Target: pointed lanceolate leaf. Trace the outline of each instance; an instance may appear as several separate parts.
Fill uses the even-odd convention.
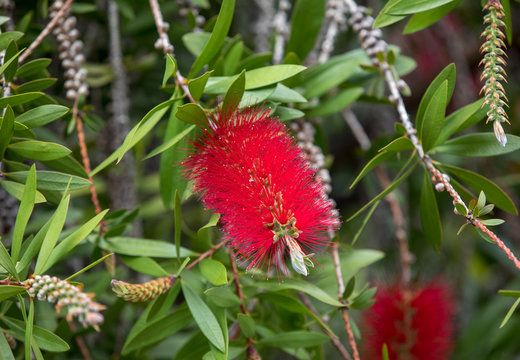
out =
[[[214,70],[212,70],[205,73],[199,77],[188,81],[188,87],[193,98],[197,101],[199,100],[203,93],[207,82],[213,71]]]
[[[165,71],[163,77],[162,86],[164,87],[169,79],[174,76],[177,70],[177,66],[174,58],[169,54],[167,54],[166,57],[166,62]]]
[[[61,105],[50,104],[48,105],[43,105],[27,111],[23,113],[16,117],[16,121],[21,123],[30,128],[38,127],[43,126],[63,116],[69,112],[69,108]]]
[[[443,17],[456,7],[461,0],[455,0],[448,3],[435,8],[424,11],[418,12],[414,12],[414,14],[409,21],[403,31],[404,34],[410,34],[421,30],[433,24]]]
[[[272,336],[266,337],[260,340],[259,343],[266,346],[270,346],[280,348],[292,348],[311,347],[323,344],[331,340],[329,338],[326,334],[316,332],[308,331],[292,331],[290,332],[280,333]]]
[[[434,190],[430,178],[429,173],[425,171],[421,193],[420,200],[420,205],[421,221],[424,235],[432,247],[438,252],[439,252],[442,247],[442,227],[438,208]]]
[[[486,116],[487,109],[482,106],[484,99],[480,99],[459,109],[448,116],[446,118],[445,124],[437,140],[437,144],[439,145],[446,141],[450,136],[463,130],[485,118]]]
[[[296,53],[301,60],[304,60],[313,47],[321,27],[325,12],[326,6],[326,0],[298,0],[294,6],[291,19],[291,33],[286,48],[286,53],[291,52]]]
[[[8,146],[10,142],[14,132],[14,113],[11,107],[8,105],[3,118],[0,118],[0,161],[3,159],[4,153]]]
[[[507,135],[507,143],[505,146],[501,146],[496,140],[494,133],[472,133],[449,140],[433,149],[438,152],[467,157],[488,157],[506,154],[520,149],[520,137],[512,135]]]
[[[29,173],[26,182],[21,202],[16,219],[13,235],[11,249],[11,254],[14,264],[18,261],[19,256],[25,230],[25,229],[33,210],[36,198],[36,169],[34,163],[29,171]]]
[[[203,276],[210,282],[215,286],[224,285],[228,283],[227,275],[227,271],[225,266],[220,262],[216,260],[210,259],[204,259],[199,263],[199,267]]]
[[[243,70],[230,86],[224,98],[222,109],[222,114],[228,114],[236,109],[244,94],[246,78],[245,75],[245,70]]]
[[[441,132],[444,125],[447,102],[448,81],[446,79],[437,89],[431,98],[426,108],[422,129],[418,132],[422,135],[420,137],[423,147],[426,152],[432,148],[436,142]]]
[[[210,309],[199,296],[183,278],[181,285],[186,302],[195,321],[206,338],[218,349],[223,352],[225,352],[225,339],[221,328],[215,316]]]
[[[35,140],[28,140],[26,141],[20,141],[15,143],[11,143],[8,147],[9,150],[14,152],[25,158],[33,160],[42,161],[46,161],[58,159],[69,155],[72,151],[59,144],[54,143]]]
[[[202,51],[193,64],[189,73],[188,78],[192,78],[202,69],[204,65],[209,63],[217,55],[220,50],[228,32],[233,18],[235,4],[235,0],[223,0],[220,11],[213,30],[209,39]]]
[[[393,5],[386,11],[390,14],[397,15],[407,15],[425,11],[433,9],[454,1],[455,0],[397,0],[399,1],[392,0]]]
[[[195,124],[202,128],[206,128],[210,126],[206,115],[203,109],[199,105],[190,103],[183,105],[177,107],[177,111],[175,115],[178,119],[190,124]]]
[[[447,98],[446,103],[449,103],[454,90],[456,74],[455,65],[452,63],[443,69],[439,74],[432,82],[427,89],[420,102],[416,117],[416,126],[418,133],[419,138],[423,137],[422,136],[422,131],[426,110],[433,96],[437,90],[446,80],[448,81],[447,88]]]

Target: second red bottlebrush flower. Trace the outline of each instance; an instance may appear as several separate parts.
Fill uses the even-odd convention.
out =
[[[336,230],[339,225],[337,213],[328,199],[321,184],[300,150],[289,135],[286,127],[276,118],[270,116],[268,111],[257,109],[248,109],[241,112],[217,112],[212,118],[210,129],[202,129],[202,133],[194,142],[195,150],[183,164],[188,178],[194,182],[194,190],[207,208],[219,213],[225,234],[229,238],[238,258],[248,263],[247,270],[261,268],[267,264],[269,271],[273,265],[278,273],[289,275],[284,259],[290,258],[294,270],[303,275],[308,275],[308,266],[313,267],[312,254],[328,243],[328,232]]]
[[[390,360],[406,359],[415,360],[443,360],[448,359],[453,345],[454,317],[454,305],[448,291],[442,283],[431,283],[422,287],[404,288],[398,285],[390,287],[380,286],[377,291],[375,304],[365,312],[362,325],[364,329],[363,358],[367,360],[381,360],[383,344],[387,345]]]

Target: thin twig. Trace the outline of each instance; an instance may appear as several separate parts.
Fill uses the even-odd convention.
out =
[[[89,352],[87,347],[82,337],[78,335],[77,334],[74,338],[76,343],[78,346],[82,355],[85,360],[90,360],[92,359]],[[70,329],[72,333],[76,333],[76,327],[72,320],[67,320]]]
[[[149,0],[150,5],[155,22],[159,38],[155,48],[162,49],[165,55],[169,54],[169,55],[173,56],[174,52],[174,48],[171,42],[167,33],[167,29],[169,28],[169,24],[164,21],[159,5],[157,0]],[[175,76],[175,81],[178,86],[180,86],[183,91],[188,98],[190,102],[197,103],[197,101],[193,98],[189,89],[187,85],[187,81],[177,69]]]
[[[98,214],[102,211],[100,205],[97,193],[92,176],[90,175],[91,171],[90,162],[86,143],[85,138],[85,134],[83,128],[83,123],[81,118],[78,112],[78,99],[77,97],[72,109],[72,113],[73,119],[76,123],[77,134],[78,138],[78,142],[80,147],[80,151],[82,156],[82,160],[85,170],[89,175],[91,199],[95,209],[95,213]],[[106,230],[104,219],[99,222],[100,228],[100,233],[103,234],[107,231]]]
[[[395,77],[395,73],[386,60],[382,60],[374,57],[375,54],[366,54],[372,56],[373,62],[381,69],[390,92],[389,98],[396,106],[400,121],[406,130],[406,134],[412,143],[420,159],[423,163],[428,171],[434,176],[437,182],[442,183],[454,202],[462,205],[468,214],[469,211],[467,206],[458,193],[451,184],[448,176],[437,169],[433,164],[430,158],[422,146],[411,121],[402,97]],[[502,241],[478,219],[474,219],[470,216],[466,216],[467,221],[490,237],[515,265],[520,271],[520,261]],[[346,12],[350,14],[357,14],[361,13],[367,21],[367,23],[373,24],[373,18],[363,13],[362,9],[352,0],[345,0]],[[371,48],[361,40],[360,40],[364,49]],[[358,32],[362,28],[353,27],[354,31]]]
[[[337,241],[333,247],[332,252],[336,276],[338,287],[338,298],[340,302],[344,303],[343,299],[343,295],[345,288],[341,270],[339,254],[339,249]],[[345,306],[340,309],[345,325],[345,329],[347,333],[349,341],[349,344],[352,350],[354,360],[359,360],[359,354],[354,336],[347,311],[349,309]]]
[[[46,36],[48,36],[61,18],[66,14],[68,9],[72,4],[75,0],[68,0],[61,8],[54,17],[47,25],[37,37],[30,45],[24,53],[19,56],[18,63],[20,64],[39,46]]]
[[[229,241],[228,239],[224,239],[205,252],[203,253],[195,260],[187,266],[186,265],[186,270],[190,270],[191,269],[197,264],[204,259],[210,256],[216,251],[223,246]]]
[[[339,339],[327,330],[323,329],[326,334],[330,339],[332,343],[336,348],[343,359],[348,360],[352,360],[352,358],[348,352]],[[320,317],[320,315],[308,297],[305,293],[299,292],[298,294],[300,299],[304,304],[316,317]],[[327,322],[321,320],[325,323]]]

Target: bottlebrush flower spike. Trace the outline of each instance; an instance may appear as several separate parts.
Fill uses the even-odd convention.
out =
[[[169,290],[175,281],[175,277],[165,276],[167,277],[162,277],[140,284],[133,284],[115,279],[111,281],[112,290],[116,293],[116,295],[126,301],[135,302],[145,302],[155,298],[163,294]]]
[[[506,47],[504,41],[505,36],[501,29],[506,26],[502,20],[504,14],[504,10],[499,0],[488,0],[487,4],[484,6],[484,10],[488,12],[484,17],[484,24],[488,24],[481,36],[485,38],[485,42],[480,49],[484,56],[480,63],[485,65],[480,80],[485,79],[485,83],[481,91],[484,95],[484,104],[488,105],[490,109],[487,113],[487,122],[493,121],[494,133],[500,145],[505,146],[508,141],[501,124],[505,122],[509,123],[504,108],[507,104],[507,99],[505,95],[505,91],[501,83],[506,81],[505,77],[506,73],[503,68],[506,63],[503,58],[506,55],[503,49]]]
[[[391,287],[378,287],[375,304],[364,313],[363,322],[364,333],[363,354],[363,359],[370,360],[381,360],[383,344],[387,345],[390,360],[407,359],[436,360],[443,360],[448,359],[452,348],[454,306],[446,288],[442,284],[433,283],[419,288],[411,288],[405,289],[398,285]]]
[[[202,130],[202,134],[193,142],[195,149],[184,163],[186,175],[194,184],[194,190],[207,208],[220,213],[223,229],[239,259],[249,263],[247,270],[262,268],[267,262],[268,272],[273,265],[279,274],[290,275],[284,262],[290,257],[294,270],[303,275],[309,275],[308,267],[313,267],[313,253],[320,250],[321,246],[329,244],[327,232],[336,230],[339,225],[337,213],[327,198],[322,184],[314,178],[314,173],[304,155],[289,135],[286,127],[277,119],[269,115],[269,111],[257,109],[247,109],[242,112],[236,111],[218,112],[212,116],[212,128]]]

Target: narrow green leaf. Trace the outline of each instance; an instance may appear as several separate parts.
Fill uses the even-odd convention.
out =
[[[53,265],[62,258],[68,253],[78,244],[90,234],[98,225],[108,211],[108,209],[98,214],[88,221],[75,231],[64,239],[53,249],[41,271],[42,273],[45,272]]]
[[[436,145],[440,145],[452,135],[461,131],[473,125],[483,119],[486,115],[487,109],[482,106],[484,99],[480,99],[459,109],[451,114],[446,119],[445,124],[437,141]]]
[[[502,296],[509,297],[520,298],[520,290],[502,290],[502,289],[498,291]]]
[[[294,6],[291,18],[291,32],[285,51],[286,53],[291,52],[296,53],[301,60],[304,60],[313,47],[321,27],[325,12],[326,4],[326,0],[298,0]]]
[[[397,2],[387,10],[388,13],[394,15],[407,15],[425,11],[433,9],[454,1],[455,0],[402,0]]]
[[[28,62],[19,67],[16,73],[15,77],[30,77],[35,75],[46,69],[47,66],[49,66],[52,60],[50,59],[42,58],[40,59],[36,59]]]
[[[2,360],[15,360],[14,356],[10,347],[5,337],[4,331],[0,331],[0,353],[2,357]]]
[[[354,246],[361,234],[375,210],[378,206],[380,203],[380,201],[376,201],[372,206],[363,220],[363,221],[352,240],[351,245]]]
[[[8,149],[24,157],[32,160],[41,161],[46,161],[58,159],[69,155],[72,151],[59,144],[48,142],[41,141],[37,140],[28,140],[26,141],[20,141],[15,143],[11,143],[8,147]]]
[[[98,264],[114,254],[115,253],[109,253],[88,265],[83,268],[65,279],[65,281],[69,281],[75,277],[87,271]]]
[[[42,243],[35,267],[34,274],[37,275],[41,274],[44,270],[47,262],[56,244],[60,234],[64,225],[67,214],[70,200],[70,194],[63,197],[55,212],[53,216],[50,224],[49,229]]]
[[[24,50],[25,49],[22,49],[8,60],[4,62],[2,66],[0,66],[0,75],[4,73],[8,68],[11,68],[11,64],[12,64],[18,61],[19,60],[17,60],[19,56]],[[0,34],[0,37],[5,34],[8,34],[6,33],[2,34]],[[14,105],[8,102],[11,106],[15,106]]]
[[[37,326],[32,326],[32,337],[40,348],[47,351],[58,352],[64,352],[70,349],[69,345],[62,339],[58,336],[47,330]],[[25,335],[26,325],[23,321],[7,316],[3,316],[2,321],[6,323],[13,332],[13,337],[21,341],[25,341]]]
[[[362,310],[366,309],[372,305],[375,301],[373,297],[377,289],[375,287],[369,288],[367,284],[359,293],[350,300],[349,307],[358,310]]]
[[[188,87],[193,98],[197,101],[199,100],[202,95],[204,91],[204,89],[209,78],[213,72],[213,70],[212,70],[205,73],[199,77],[188,81]]]
[[[174,204],[174,195],[175,191],[179,191],[179,196],[181,199],[187,187],[187,181],[183,174],[183,170],[180,164],[185,157],[186,153],[175,148],[171,147],[163,152],[160,157],[159,174],[159,189],[161,198],[165,208],[172,209]],[[182,139],[181,135],[190,128],[195,129],[195,125],[186,126],[188,125],[176,117],[177,107],[180,102],[173,105],[169,116],[165,134],[164,135],[164,144],[172,142],[177,138]]]
[[[338,112],[342,110],[355,101],[363,94],[364,90],[362,87],[354,87],[343,90],[331,98],[318,104],[316,107],[307,113],[307,117],[317,117],[329,115]]]
[[[0,285],[0,301],[3,301],[9,298],[18,294],[20,294],[26,291],[26,289],[24,286],[8,285]]]
[[[455,84],[456,74],[455,65],[452,63],[445,67],[439,74],[432,82],[427,89],[422,98],[419,105],[416,117],[416,128],[418,131],[418,135],[421,139],[421,133],[427,108],[430,103],[433,96],[437,90],[446,80],[448,81],[447,92],[447,98],[446,103],[448,104],[452,96]]]
[[[30,128],[33,128],[43,126],[55,120],[60,118],[69,112],[69,108],[61,105],[50,104],[48,105],[43,105],[27,111],[17,116],[15,120],[21,123]]]
[[[176,188],[174,198],[174,239],[177,256],[177,258],[180,262],[181,233],[182,223],[182,210],[181,203],[178,190]]]
[[[29,312],[26,324],[25,331],[25,356],[26,360],[32,359],[31,352],[32,334],[33,330],[34,314],[34,301],[30,298],[30,303]]]
[[[305,103],[309,101],[298,92],[280,83],[278,83],[275,88],[274,92],[269,95],[268,99],[275,102],[286,103]]]
[[[513,214],[518,215],[518,211],[515,205],[509,196],[495,183],[481,175],[468,170],[443,164],[442,167],[449,171],[466,184],[477,193],[484,191],[486,195],[487,201],[508,212]]]
[[[439,20],[452,10],[459,4],[461,0],[455,0],[448,3],[432,9],[420,12],[415,12],[411,18],[408,22],[404,30],[403,29],[403,34],[410,34],[421,30],[433,24]]]
[[[416,162],[411,166],[400,176],[396,179],[384,190],[366,204],[359,210],[349,218],[345,221],[349,222],[356,217],[375,202],[383,198],[391,192],[407,178],[412,173],[414,169],[418,162]]]
[[[218,286],[205,290],[204,293],[208,298],[211,302],[217,306],[225,308],[229,308],[237,306],[240,306],[241,302],[237,295],[227,286]]]
[[[106,250],[121,254],[133,256],[145,256],[163,258],[177,258],[177,254],[175,245],[168,242],[156,240],[128,237],[109,237],[111,238],[101,239],[99,246]],[[180,252],[180,257],[195,256],[198,254],[185,248],[181,247]]]
[[[140,257],[120,255],[120,257],[125,264],[130,268],[141,273],[149,275],[155,277],[159,277],[166,276],[170,275],[165,269],[154,260],[148,257]]]
[[[216,260],[210,259],[204,259],[199,263],[199,267],[202,274],[207,280],[215,286],[224,285],[228,283],[227,274],[227,270],[225,266],[220,262]]]
[[[229,50],[226,54],[223,63],[223,75],[227,76],[235,74],[243,53],[244,45],[243,41],[237,41]]]
[[[6,107],[8,105],[12,106],[21,105],[27,103],[36,99],[45,94],[41,92],[28,92],[23,94],[13,95],[6,97],[0,98],[0,108]]]
[[[479,196],[477,202],[477,204],[478,208],[482,209],[485,206],[486,202],[486,196],[484,192],[482,191],[480,191]]]
[[[205,235],[211,228],[216,226],[220,218],[220,214],[216,213],[211,215],[210,219],[207,224],[200,228],[197,232],[197,236],[199,239],[203,239]]]
[[[20,261],[16,266],[16,270],[20,273],[26,270],[32,260],[37,254],[42,242],[46,235],[51,223],[53,218],[51,217],[40,229],[32,240],[27,248],[23,253],[22,257]]]
[[[144,159],[145,160],[153,157],[164,152],[165,151],[170,149],[192,132],[196,127],[195,125],[190,125],[182,131],[171,138],[168,141],[157,147],[148,154]]]
[[[387,344],[385,343],[384,342],[382,349],[382,356],[383,360],[390,360],[388,350]]]
[[[16,72],[16,70],[18,66],[18,61],[17,56],[12,63],[5,69],[4,74],[5,80],[10,83],[13,79]],[[8,45],[4,56],[4,61],[7,61],[17,54],[19,52],[18,47],[15,40],[11,40]]]
[[[2,267],[13,276],[18,280],[18,276],[15,265],[12,260],[7,250],[4,245],[0,241],[0,266]]]
[[[246,78],[245,75],[245,70],[243,70],[233,82],[230,86],[228,90],[225,95],[222,107],[222,114],[228,114],[236,110],[238,105],[240,102],[244,94]]]
[[[429,174],[426,170],[424,173],[423,183],[420,198],[420,207],[421,221],[423,229],[423,234],[435,251],[439,252],[442,247],[442,242],[443,238],[442,233],[442,227],[437,203]]]
[[[455,138],[447,141],[443,144],[435,147],[433,150],[438,152],[467,157],[488,157],[506,154],[520,149],[520,137],[512,135],[507,135],[507,143],[505,147],[501,146],[497,141],[493,133],[472,133]]]
[[[339,85],[355,74],[360,63],[360,59],[356,58],[349,59],[329,67],[316,76],[311,78],[308,81],[304,76],[304,81],[303,85],[305,89],[304,96],[309,99],[314,97],[318,97],[326,93],[326,92]]]
[[[176,333],[184,328],[192,321],[192,317],[188,308],[186,305],[181,305],[170,314],[167,314],[158,318],[153,321],[148,323],[132,336],[127,338],[122,350],[122,354],[126,355],[138,350],[159,342],[164,339]]]
[[[23,33],[18,31],[9,31],[1,34],[0,35],[0,51],[5,50],[10,42],[19,40],[23,35]]]
[[[380,149],[378,154],[371,159],[365,166],[350,186],[350,190],[367,174],[374,168],[381,163],[387,159],[391,157],[397,153],[406,150],[410,150],[414,148],[412,143],[405,135],[392,141],[384,147]]]
[[[315,285],[306,281],[299,279],[285,279],[283,283],[276,282],[270,281],[261,281],[257,282],[253,285],[260,288],[272,291],[277,291],[285,289],[290,289],[303,292],[326,304],[338,307],[344,306],[337,300]]]
[[[0,161],[3,159],[5,150],[6,150],[10,142],[14,132],[14,113],[11,107],[8,105],[3,118],[0,118]]]
[[[508,44],[510,47],[512,44],[512,39],[513,41],[512,34],[512,22],[511,18],[510,1],[508,0],[501,0],[501,5],[503,6],[504,12],[504,19],[506,36]]]
[[[501,328],[506,325],[509,320],[520,303],[520,298],[518,298],[509,310],[502,322],[499,328]]]
[[[33,210],[36,198],[36,169],[34,163],[29,171],[21,202],[16,219],[12,240],[11,253],[13,263],[16,263],[18,260],[25,230],[25,229]]]
[[[39,190],[64,191],[68,187],[70,191],[81,189],[91,185],[89,180],[72,175],[52,171],[38,170],[37,173],[37,187]],[[6,176],[20,183],[25,183],[29,172],[27,171],[18,171],[16,172],[6,173]]]
[[[240,102],[238,106],[241,109],[245,107],[252,107],[257,104],[261,104],[265,103],[268,98],[274,93],[275,88],[276,87],[272,86],[262,88],[253,90],[245,91]]]
[[[199,328],[206,338],[218,349],[223,352],[225,352],[225,341],[223,333],[215,316],[210,309],[194,291],[186,281],[185,279],[181,279],[181,284],[184,296],[187,304],[193,317]]]
[[[125,139],[122,145],[92,171],[89,175],[93,176],[115,161],[121,159],[127,151],[134,147],[140,140],[146,136],[161,119],[168,110],[171,105],[179,99],[172,98],[156,106],[146,114],[140,122],[134,126]]]
[[[167,54],[166,57],[166,62],[165,71],[163,77],[162,86],[164,87],[169,79],[174,76],[177,70],[177,67],[175,59],[169,54]]]
[[[117,163],[119,163],[126,152],[131,148],[141,139],[152,130],[155,125],[160,119],[171,105],[178,100],[174,98],[166,101],[156,106],[146,114],[140,122],[132,128],[126,137],[123,143],[114,153],[118,153],[117,158]]]
[[[305,117],[305,113],[297,109],[291,108],[290,107],[278,106],[275,111],[274,115],[278,117],[280,121],[286,121],[300,118]]]
[[[263,338],[258,342],[265,346],[270,346],[280,348],[302,348],[311,347],[323,344],[331,340],[329,338],[326,334],[316,332],[308,331],[290,331],[292,332],[279,333],[275,335]]]
[[[18,200],[22,200],[23,195],[25,188],[25,186],[26,185],[11,181],[1,181],[0,184],[9,194]],[[46,200],[44,196],[38,191],[36,191],[35,198],[35,204],[40,203],[46,202]]]
[[[375,28],[379,28],[387,26],[397,22],[406,17],[406,15],[392,15],[387,12],[391,7],[396,5],[398,3],[404,0],[389,0],[385,5],[376,18],[373,27]]]
[[[204,111],[199,105],[190,103],[177,107],[177,111],[175,115],[177,118],[187,123],[192,124],[198,125],[200,127],[204,128],[208,128],[209,124],[207,116]]]
[[[201,70],[204,65],[209,63],[217,55],[220,50],[228,32],[232,21],[235,3],[235,0],[223,0],[220,11],[213,30],[209,39],[202,51],[193,64],[189,73],[188,78],[192,78]]]
[[[426,152],[432,148],[436,142],[441,132],[444,125],[447,102],[448,81],[446,79],[437,89],[431,98],[429,104],[427,105],[421,130],[418,129],[418,133],[422,142],[423,147]]]
[[[40,91],[44,90],[50,87],[56,83],[57,79],[58,78],[45,78],[43,79],[38,79],[27,82],[21,85],[16,88],[16,92],[19,94]]]
[[[503,224],[505,221],[501,219],[488,219],[484,220],[480,220],[482,224],[483,224],[489,227],[490,226],[497,226]]]
[[[89,179],[89,176],[82,165],[71,155],[69,155],[55,160],[41,161],[40,162],[47,167],[48,167],[62,173],[78,176],[85,179]]]

